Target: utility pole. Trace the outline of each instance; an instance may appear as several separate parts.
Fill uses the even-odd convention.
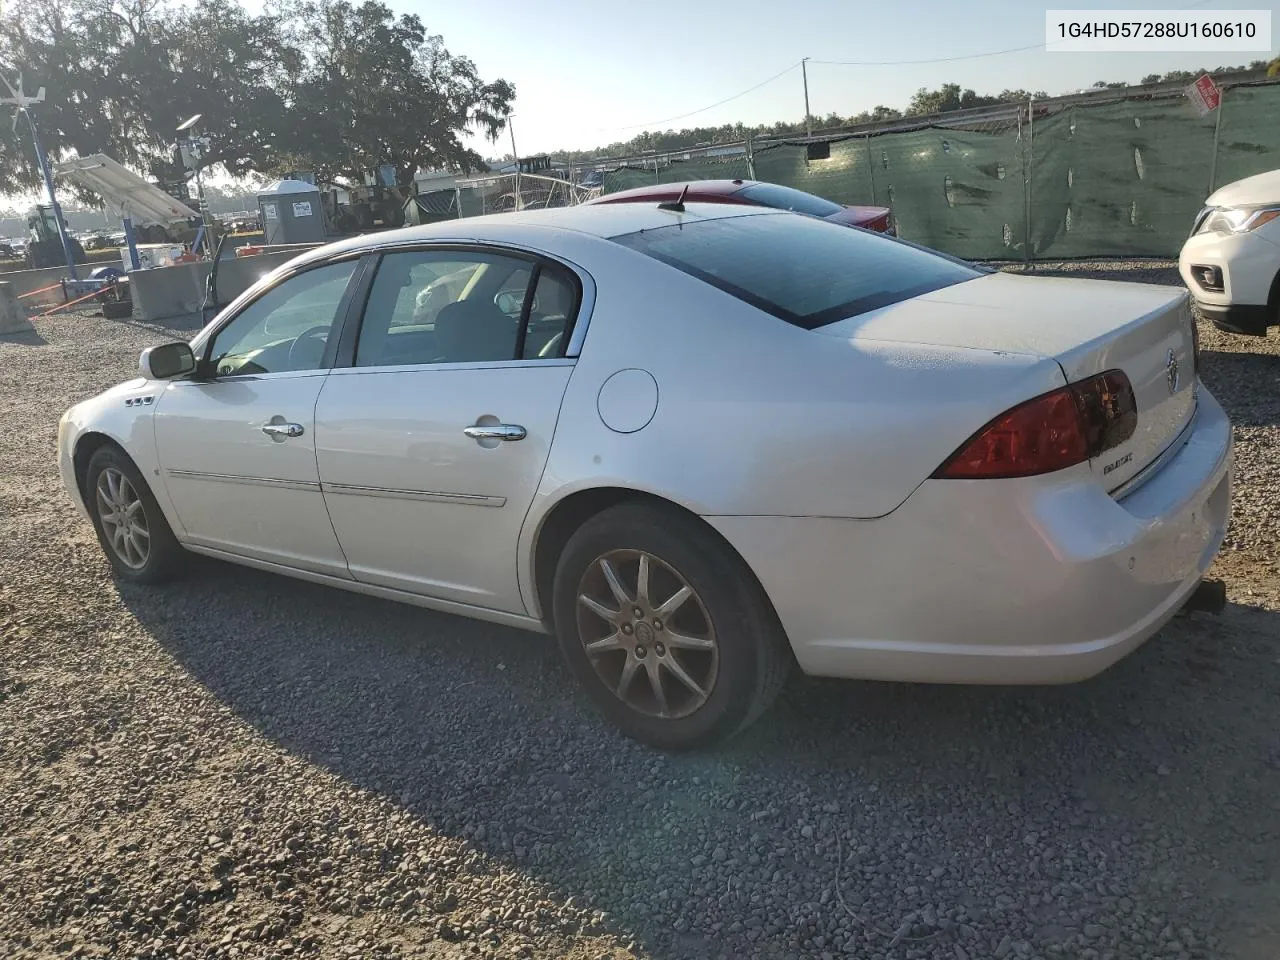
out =
[[[807,64],[808,56],[801,61],[804,92],[806,139],[809,140],[812,136],[810,111],[807,78]]]
[[[45,101],[45,88],[41,86],[33,97],[24,94],[22,77],[19,73],[16,91],[4,78],[5,85],[11,97],[0,99],[0,103],[16,105],[17,112],[25,115],[31,130],[37,160],[55,221],[71,281],[78,280],[70,236],[57,197],[51,167],[40,140],[31,105]],[[43,215],[37,208],[37,217],[43,221]],[[15,113],[15,127],[17,118]]]
[[[521,168],[514,135],[513,115],[507,117],[508,128],[511,141],[513,159],[515,166],[515,208],[518,212],[522,207],[521,178]]]

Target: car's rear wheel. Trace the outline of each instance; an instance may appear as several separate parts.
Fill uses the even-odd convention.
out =
[[[556,631],[564,657],[601,711],[630,737],[664,749],[687,749],[722,741],[746,727],[764,711],[780,690],[792,660],[778,620],[742,561],[701,524],[673,510],[642,504],[623,504],[592,517],[569,539],[558,562],[553,589]]]
[[[153,494],[135,465],[123,452],[112,446],[103,446],[91,456],[86,472],[86,502],[101,545],[117,575],[124,579],[140,583],[157,583],[171,578],[178,573],[186,555],[174,536]]]

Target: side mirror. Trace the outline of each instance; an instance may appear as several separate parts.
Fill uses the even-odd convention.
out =
[[[185,342],[174,342],[148,348],[142,352],[139,362],[139,369],[142,376],[148,379],[161,380],[170,379],[194,372],[196,365],[194,355],[189,344]]]

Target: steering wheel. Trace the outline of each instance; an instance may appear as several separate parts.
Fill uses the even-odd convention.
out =
[[[290,346],[288,354],[288,367],[293,370],[306,369],[313,369],[318,366],[323,356],[329,330],[329,325],[319,325],[308,329],[301,333]],[[311,345],[313,341],[318,342],[319,348],[313,359],[305,353],[305,349],[315,349]],[[304,348],[303,343],[309,345]]]

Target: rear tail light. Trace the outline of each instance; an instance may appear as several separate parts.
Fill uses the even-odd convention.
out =
[[[1112,370],[1051,392],[1015,407],[986,424],[932,475],[936,478],[963,479],[1024,477],[1052,472],[1084,462],[1129,440],[1137,424],[1136,400],[1128,378],[1122,371]]]

